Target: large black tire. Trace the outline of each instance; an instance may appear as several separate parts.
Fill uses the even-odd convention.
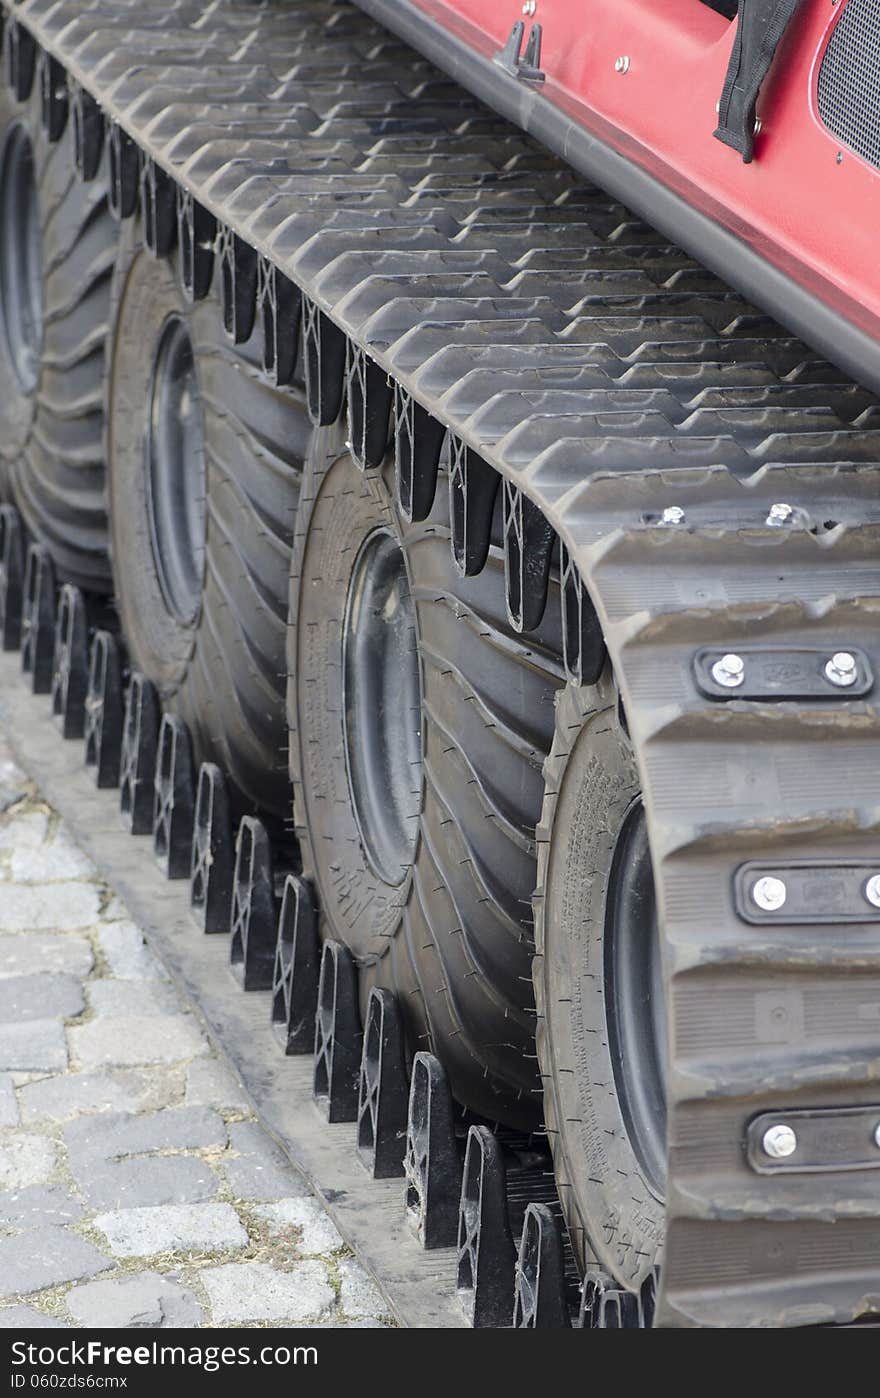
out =
[[[60,141],[51,145],[40,123],[38,81],[28,103],[17,104],[7,83],[0,81],[0,183],[18,158],[32,169],[36,200],[34,211],[40,237],[30,239],[35,288],[41,307],[42,330],[31,357],[32,369],[23,380],[10,346],[6,314],[0,316],[0,460],[4,495],[17,506],[29,534],[49,547],[59,578],[97,593],[110,590],[104,486],[104,458],[102,434],[104,359],[109,320],[111,278],[118,230],[108,210],[103,166],[94,182],[82,183],[74,169],[70,120]],[[23,229],[23,201],[13,188],[7,186],[19,231]],[[11,254],[15,238],[7,238],[3,255]]]
[[[250,809],[283,821],[290,809],[284,703],[286,666],[285,647],[290,552],[303,458],[310,430],[301,389],[274,387],[260,368],[257,339],[243,347],[232,347],[224,331],[218,290],[190,305],[180,287],[176,257],[157,259],[143,248],[139,219],[126,224],[113,284],[113,335],[107,386],[108,479],[112,561],[119,614],[133,664],[156,684],[165,706],[179,713],[190,729],[196,761],[215,760],[231,778],[237,814]],[[153,367],[163,330],[172,320],[185,326],[191,344],[203,420],[204,518],[197,603],[192,613],[181,616],[170,604],[157,565],[151,525],[145,446]]]
[[[316,431],[305,470],[292,569],[288,707],[295,816],[304,870],[317,884],[324,934],[346,942],[361,968],[362,1001],[374,983],[397,991],[413,1049],[430,1048],[445,1063],[456,1097],[476,1113],[528,1129],[541,1123],[541,1092],[535,1062],[529,970],[533,946],[530,907],[535,877],[534,825],[540,810],[542,761],[552,735],[552,693],[559,679],[556,609],[551,605],[540,637],[519,638],[506,622],[502,552],[495,546],[481,575],[461,580],[452,564],[448,525],[448,492],[442,476],[432,516],[423,524],[405,526],[392,504],[391,471],[360,473],[346,450],[341,425]],[[398,882],[381,875],[368,854],[351,795],[347,766],[341,642],[350,579],[364,541],[377,529],[390,532],[403,551],[414,611],[421,686],[421,713],[412,714],[406,693],[401,696],[399,723],[421,727],[422,763],[404,800],[413,838],[410,856]],[[373,685],[367,661],[352,683]]]
[[[559,1192],[576,1255],[584,1271],[599,1265],[619,1285],[636,1292],[659,1260],[663,1240],[665,1153],[664,1039],[665,1025],[653,886],[637,769],[610,665],[595,686],[568,686],[558,694],[555,737],[545,768],[545,797],[539,830],[538,882],[535,898],[535,991],[538,1014],[537,1045],[545,1092],[545,1115]],[[624,957],[632,995],[622,1009],[614,957]]]

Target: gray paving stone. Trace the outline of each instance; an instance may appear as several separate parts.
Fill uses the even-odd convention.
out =
[[[43,843],[47,836],[49,825],[49,817],[47,811],[22,811],[0,822],[0,851],[10,851],[37,848]]]
[[[8,744],[4,741],[0,750],[0,781],[10,784],[29,786],[30,778],[17,763]]]
[[[64,1133],[70,1169],[82,1193],[94,1208],[111,1209],[196,1202],[212,1198],[217,1193],[218,1178],[207,1162],[192,1156],[149,1153],[224,1147],[227,1133],[221,1116],[207,1108],[182,1108],[141,1115],[111,1114],[81,1118],[70,1123]]]
[[[22,1330],[38,1328],[69,1328],[63,1321],[48,1315],[30,1306],[17,1305],[15,1306],[0,1307],[0,1328]]]
[[[298,1232],[297,1251],[302,1255],[330,1253],[344,1246],[344,1241],[326,1211],[313,1196],[281,1199],[277,1201],[254,1206],[254,1214],[265,1222],[271,1235],[276,1236],[294,1230]]]
[[[19,847],[13,851],[10,866],[12,879],[20,882],[31,883],[78,879],[94,879],[97,873],[94,864],[62,828],[52,841],[36,849]]]
[[[226,1126],[219,1114],[208,1108],[178,1108],[140,1115],[110,1113],[74,1121],[65,1129],[64,1136],[71,1160],[90,1161],[96,1159],[146,1154],[151,1151],[197,1149],[226,1146]]]
[[[11,785],[5,782],[0,782],[0,813],[4,813],[23,799],[26,793],[23,786]]]
[[[0,935],[0,979],[30,973],[37,967],[44,973],[68,973],[82,978],[88,975],[93,965],[93,955],[91,947],[85,939],[69,935],[33,932],[27,935]]]
[[[280,1168],[263,1162],[256,1156],[243,1156],[237,1159],[224,1162],[221,1167],[229,1190],[238,1199],[253,1201],[271,1201],[291,1196],[301,1184],[290,1167]]]
[[[98,1215],[93,1221],[96,1228],[105,1236],[110,1251],[116,1256],[149,1256],[168,1251],[190,1251],[240,1248],[247,1245],[247,1235],[234,1209],[227,1203],[198,1203],[159,1207],[122,1209]]]
[[[209,1105],[219,1109],[246,1110],[249,1105],[244,1090],[231,1072],[215,1058],[203,1058],[192,1063],[187,1070],[185,1100],[187,1105]]]
[[[68,1062],[67,1043],[63,1021],[47,1019],[33,1019],[22,1023],[0,1024],[0,1069],[23,1071],[55,1071],[66,1068]]]
[[[0,1326],[67,1328],[63,1321],[17,1301],[47,1288],[64,1287],[73,1325],[148,1328],[226,1323],[381,1326],[385,1313],[366,1275],[345,1271],[349,1307],[340,1311],[325,1257],[339,1248],[343,1239],[282,1151],[255,1120],[225,1124],[217,1109],[250,1114],[247,1097],[233,1074],[212,1056],[206,1037],[118,897],[102,908],[105,890],[66,830],[33,805],[33,786],[28,783],[29,807],[2,816],[4,746],[0,736],[0,1104],[0,1299]],[[241,1261],[248,1234],[233,1204],[216,1198],[221,1167],[235,1198],[247,1199],[291,1267]],[[180,1276],[142,1270],[161,1254],[161,1272],[176,1261],[196,1268],[199,1284],[210,1275],[216,1313],[204,1315],[198,1297]],[[103,1241],[97,1248],[78,1234],[84,1218]],[[81,1014],[83,989],[90,1018],[65,1030],[63,1022]],[[98,949],[98,979],[79,985],[95,967],[88,931]],[[131,1259],[121,1275],[111,1274],[117,1260]]]
[[[384,1329],[389,1328],[390,1318],[377,1319],[372,1317],[371,1319],[354,1319],[350,1320],[336,1319],[328,1322],[308,1323],[302,1328],[311,1329],[343,1329],[348,1330],[371,1329]]]
[[[101,906],[98,885],[78,882],[69,882],[62,884],[46,884],[39,886],[9,884],[3,888],[3,895],[0,899],[0,931],[53,929],[60,930],[85,928],[95,924]]]
[[[138,1156],[123,1160],[71,1166],[72,1173],[82,1193],[92,1207],[106,1209],[153,1206],[196,1202],[214,1198],[220,1182],[208,1163],[192,1156]]]
[[[360,1263],[352,1259],[344,1259],[339,1263],[338,1270],[341,1285],[339,1299],[340,1307],[350,1319],[373,1319],[387,1316],[387,1307],[376,1285]]]
[[[113,1066],[134,1066],[155,1063],[170,1063],[208,1053],[208,1045],[193,1018],[182,1016],[154,1015],[96,1019],[86,1024],[72,1027],[69,1032],[72,1054],[82,1068]]]
[[[60,1122],[80,1114],[95,1114],[105,1112],[135,1112],[163,1107],[172,1100],[177,1090],[177,1081],[161,1070],[116,1069],[105,1072],[75,1073],[43,1078],[19,1089],[22,1117],[27,1122],[47,1121]]]
[[[88,1328],[190,1328],[201,1325],[205,1313],[190,1290],[153,1272],[145,1272],[125,1279],[90,1282],[72,1288],[65,1299],[68,1310],[80,1326]]]
[[[95,1014],[108,1017],[153,1015],[181,1012],[181,1000],[171,985],[160,980],[125,980],[114,978],[94,980],[87,987],[87,996],[90,1007]]]
[[[94,1276],[112,1265],[106,1256],[90,1243],[63,1227],[47,1227],[0,1239],[0,1297],[14,1297]]]
[[[81,1013],[85,1004],[81,982],[69,975],[36,974],[10,978],[4,981],[2,995],[0,999],[0,1022],[19,1022],[38,1019],[61,1018],[71,1018]]]
[[[12,1228],[30,1228],[75,1223],[82,1217],[83,1207],[62,1184],[44,1184],[0,1192],[0,1226]]]
[[[286,1158],[282,1150],[258,1121],[248,1120],[229,1124],[229,1139],[230,1147],[244,1154],[258,1155],[268,1163],[281,1164],[286,1163]]]
[[[310,1192],[299,1174],[291,1165],[287,1158],[257,1122],[242,1122],[232,1124],[229,1129],[229,1147],[239,1153],[239,1157],[224,1162],[222,1167],[229,1189],[235,1197],[247,1200],[265,1201],[304,1196]]]
[[[0,1189],[18,1189],[46,1182],[56,1168],[57,1148],[55,1142],[46,1136],[34,1134],[22,1134],[9,1139],[0,1146]]]
[[[123,979],[167,979],[164,969],[145,943],[142,932],[132,921],[122,921],[103,924],[99,931],[99,943],[113,975]]]
[[[256,1262],[230,1263],[202,1271],[201,1279],[209,1297],[211,1312],[215,1324],[270,1320],[286,1320],[292,1323],[318,1317],[331,1311],[335,1304],[335,1294],[330,1284],[324,1263],[309,1260],[297,1263],[288,1271],[280,1271],[267,1264]]]
[[[16,1099],[14,1083],[11,1077],[5,1074],[0,1074],[0,1127],[17,1125],[19,1120],[19,1111]]]

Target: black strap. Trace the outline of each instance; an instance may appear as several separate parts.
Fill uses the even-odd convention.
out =
[[[719,119],[715,137],[739,152],[746,163],[753,159],[757,97],[778,46],[801,0],[740,0],[736,35],[719,106]]]

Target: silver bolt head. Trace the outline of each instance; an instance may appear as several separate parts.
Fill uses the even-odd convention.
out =
[[[874,1132],[874,1141],[876,1145],[880,1148],[880,1122],[878,1122]]]
[[[830,682],[838,687],[848,687],[854,684],[858,677],[858,666],[855,656],[847,652],[836,652],[826,664],[824,672],[826,677]]]
[[[684,524],[686,517],[685,512],[683,508],[679,506],[670,506],[664,508],[661,518],[663,524],[670,525]]]
[[[762,1138],[762,1147],[766,1155],[773,1159],[784,1159],[789,1157],[797,1150],[797,1138],[793,1129],[787,1125],[780,1123],[767,1128]]]
[[[776,912],[784,906],[787,895],[787,890],[784,881],[778,877],[765,875],[757,879],[751,889],[751,897],[756,906],[765,912]]]
[[[864,890],[864,895],[867,901],[875,908],[880,908],[880,873],[870,876],[866,882]]]
[[[535,14],[536,10],[536,0],[524,0],[522,7],[522,13],[526,16],[531,16]]]
[[[794,514],[793,507],[786,503],[780,502],[771,505],[766,522],[768,526],[774,527],[778,527],[789,522]]]
[[[624,74],[627,73],[630,67],[630,58],[626,55],[622,55],[617,58],[615,62],[615,71],[620,74]]]
[[[711,672],[715,682],[724,687],[734,688],[743,684],[745,667],[742,657],[733,653],[727,653],[713,664]]]

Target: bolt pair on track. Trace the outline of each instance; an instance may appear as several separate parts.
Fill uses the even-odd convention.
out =
[[[348,6],[106,6],[97,14],[25,1],[5,16],[4,178],[17,190],[3,242],[8,403],[18,403],[18,436],[3,431],[7,487],[30,533],[50,546],[59,575],[114,601],[128,655],[190,732],[195,757],[226,772],[236,816],[260,813],[283,860],[315,885],[323,936],[348,946],[357,962],[362,1013],[373,988],[397,993],[410,1055],[429,1047],[444,1064],[459,1106],[482,1120],[547,1134],[575,1257],[634,1297],[661,1263],[660,1323],[791,1323],[849,1320],[875,1305],[880,1234],[872,1158],[821,1154],[835,1123],[874,1108],[877,908],[864,893],[876,871],[877,435],[871,398]],[[779,1160],[749,1144],[768,1115],[805,1144]],[[752,895],[768,877],[786,884],[786,906],[769,911]],[[827,678],[844,654],[859,672],[851,689]],[[716,665],[740,657],[743,685],[718,682]]]

